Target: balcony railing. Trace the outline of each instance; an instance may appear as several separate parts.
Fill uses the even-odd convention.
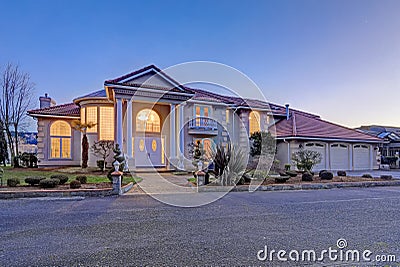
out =
[[[197,117],[189,121],[189,129],[194,130],[215,131],[217,130],[217,121],[216,121],[213,119],[206,117]]]

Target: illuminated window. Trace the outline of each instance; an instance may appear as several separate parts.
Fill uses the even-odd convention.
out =
[[[196,139],[194,140],[194,144],[198,144],[199,141],[201,146],[201,148],[199,149],[204,150],[205,155],[204,156],[209,159],[212,157],[212,151],[214,150],[215,146],[215,144],[213,140],[208,138],[203,138],[205,139]]]
[[[114,107],[100,107],[100,112],[99,135],[99,140],[114,140]]]
[[[86,108],[81,108],[80,113],[81,111],[81,123],[84,124],[85,124],[86,120]]]
[[[161,130],[160,122],[160,118],[158,114],[154,111],[150,109],[143,109],[137,114],[136,121],[136,131],[147,132],[160,132]]]
[[[86,123],[92,123],[97,124],[97,107],[93,106],[94,107],[87,107],[86,110]],[[93,127],[89,129],[89,127],[86,132],[89,133],[96,133],[97,131],[97,125]]]
[[[208,122],[208,119],[204,119],[202,118],[206,118],[210,117],[210,107],[206,106],[195,105],[195,114],[196,122],[196,126],[202,126]]]
[[[71,158],[71,128],[69,124],[67,122],[63,121],[56,121],[51,125],[50,130],[50,138],[51,142],[50,155],[51,158]]]
[[[250,135],[254,133],[255,132],[259,132],[260,130],[260,114],[256,111],[251,111],[249,117],[249,131]]]
[[[230,121],[230,114],[229,109],[226,109],[226,123],[227,125]]]

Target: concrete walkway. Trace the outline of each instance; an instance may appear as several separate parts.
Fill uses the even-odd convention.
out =
[[[192,177],[191,175],[174,175],[171,173],[139,173],[138,176],[143,179],[142,181],[137,184],[129,191],[124,195],[137,194],[141,194],[145,193],[150,194],[164,194],[187,193],[196,193],[198,189],[186,180]]]

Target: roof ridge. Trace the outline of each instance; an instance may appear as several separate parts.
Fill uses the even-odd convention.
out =
[[[146,71],[152,68],[156,69],[157,71],[161,71],[160,69],[153,64],[151,64],[142,68],[131,72],[113,79],[106,80],[105,83],[111,83],[120,82],[120,81],[125,79],[129,77],[130,76],[137,74],[141,72]]]
[[[78,107],[75,103],[71,102],[72,103],[68,103],[60,104],[48,107],[43,108],[39,108],[27,111],[29,112],[40,111],[44,111],[52,109],[66,106],[70,105],[74,105]]]

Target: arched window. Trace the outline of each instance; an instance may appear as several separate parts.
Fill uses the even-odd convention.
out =
[[[51,141],[50,156],[52,158],[71,158],[71,128],[69,124],[67,122],[63,121],[57,121],[53,123],[52,124],[50,128],[50,143]]]
[[[255,132],[259,132],[261,128],[260,125],[260,116],[259,112],[255,111],[251,111],[249,117],[249,131],[250,135],[254,133]]]
[[[161,131],[160,122],[160,118],[158,114],[154,111],[150,109],[144,109],[139,112],[138,113],[136,117],[136,131],[140,131],[145,132],[143,131],[150,132],[159,132]]]

